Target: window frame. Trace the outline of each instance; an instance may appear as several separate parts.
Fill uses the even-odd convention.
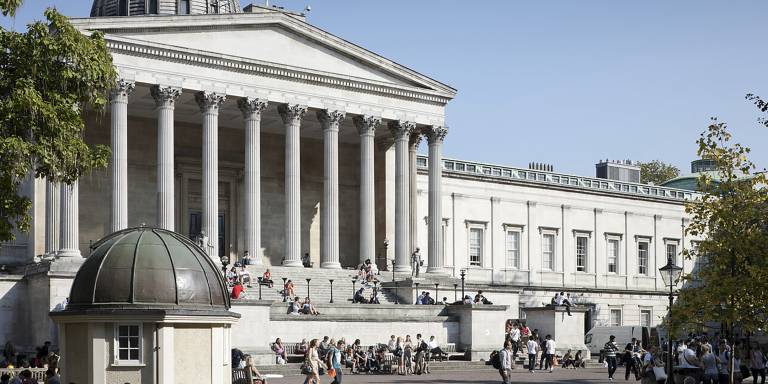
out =
[[[640,322],[639,320],[640,326],[652,327],[652,322],[653,312],[652,308],[647,308],[641,307],[640,310]],[[643,318],[644,313],[647,313],[648,321],[646,325],[643,324]]]
[[[666,265],[666,262],[669,257],[669,252],[670,246],[674,246],[675,252],[672,259],[673,263],[679,266],[682,266],[682,263],[680,259],[681,254],[680,247],[680,240],[673,238],[664,238],[664,262]]]
[[[115,323],[113,330],[113,354],[112,365],[117,366],[141,366],[145,365],[144,360],[144,343],[143,336],[144,332],[142,323],[134,323],[129,322],[125,323]],[[133,327],[138,327],[138,346],[135,348],[130,347],[130,340],[128,349],[129,353],[129,359],[121,359],[119,354],[120,350],[120,340],[122,337],[120,334],[120,327]],[[138,350],[138,359],[130,359],[130,352],[133,348]],[[135,336],[130,336],[130,330],[127,338],[129,339]]]
[[[187,15],[191,14],[191,1],[189,0],[177,0],[177,11],[176,13],[180,15]],[[182,3],[186,4],[186,12],[182,14],[182,6],[181,8]]]
[[[487,222],[483,221],[478,221],[466,220],[465,223],[467,230],[467,236],[466,253],[467,257],[466,262],[468,267],[473,268],[480,268],[484,267],[485,259],[485,251],[487,248],[486,244]],[[478,260],[475,262],[472,261],[472,235],[473,231],[479,231],[480,235],[480,239]]]
[[[623,312],[622,308],[610,308],[609,311],[609,325],[612,326],[622,326],[623,324]],[[613,321],[613,315],[614,313],[618,313],[618,322],[616,325]]]
[[[620,234],[605,233],[606,243],[606,249],[605,253],[606,261],[606,273],[611,274],[620,275],[621,261],[622,253],[621,255],[622,235]],[[609,245],[615,240],[616,244],[614,256],[615,260],[614,264],[615,270],[613,271],[610,270],[610,258],[611,260],[610,252],[613,248]]]
[[[509,269],[521,269],[522,258],[522,243],[524,227],[523,225],[507,224],[503,224],[504,234],[504,248],[505,266]],[[516,250],[510,250],[509,245],[508,236],[514,233],[517,237],[517,245]],[[510,251],[516,252],[512,263],[510,263]]]
[[[576,272],[587,273],[589,272],[590,262],[589,264],[591,237],[592,233],[589,231],[577,230],[573,230],[574,238],[574,256],[575,262]],[[579,240],[583,238],[585,242],[584,247],[583,261],[583,265],[579,266]],[[581,267],[583,269],[578,269]]]
[[[557,271],[557,259],[558,251],[557,253],[558,230],[554,228],[547,228],[539,227],[540,235],[540,247],[541,267],[542,271]],[[552,244],[550,252],[552,257],[550,258],[551,264],[549,268],[545,267],[545,259],[546,261],[545,252],[546,252],[544,247],[545,243],[545,239],[551,236],[552,240]]]
[[[636,242],[636,246],[637,266],[638,266],[637,273],[643,276],[648,276],[650,269],[650,258],[651,240],[648,238],[639,237]],[[644,256],[643,255],[643,250],[641,249],[641,245],[645,245]]]

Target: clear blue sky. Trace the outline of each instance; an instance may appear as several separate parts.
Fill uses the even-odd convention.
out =
[[[765,42],[768,37],[768,1],[727,1],[523,1],[374,0],[271,0],[290,9],[299,10],[311,4],[310,23],[458,89],[458,96],[448,105],[447,122],[451,129],[446,139],[444,156],[525,167],[531,161],[552,163],[558,171],[592,176],[597,159],[663,160],[675,164],[686,174],[695,155],[695,140],[713,115],[728,123],[738,141],[753,148],[752,159],[761,167],[768,167],[768,128],[757,125],[758,111],[743,98],[749,91],[768,97],[768,51]],[[53,4],[69,16],[88,16],[91,0],[28,0],[13,22],[17,30],[42,14],[43,7]]]

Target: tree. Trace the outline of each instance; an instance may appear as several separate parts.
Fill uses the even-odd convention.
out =
[[[108,92],[116,83],[116,72],[102,35],[98,33],[86,35],[74,28],[63,15],[50,8],[44,12],[47,22],[31,23],[25,33],[0,29],[0,96],[0,210],[0,242],[14,240],[13,229],[28,231],[30,219],[28,212],[31,206],[31,200],[18,193],[23,182],[31,175],[57,182],[71,183],[93,168],[106,166],[110,152],[105,146],[90,146],[84,142],[83,135],[85,126],[82,114],[85,108],[102,109],[107,103]],[[5,15],[13,15],[22,0],[0,0],[0,11]]]
[[[649,162],[638,162],[640,169],[640,178],[643,183],[652,183],[658,185],[679,176],[680,170],[676,167],[658,160],[654,160]]]
[[[699,157],[715,160],[718,182],[707,172],[699,177],[699,185],[702,191],[701,197],[687,204],[686,212],[692,216],[685,233],[701,240],[696,246],[683,252],[685,259],[695,261],[696,273],[684,276],[684,287],[680,291],[678,300],[672,310],[673,330],[688,327],[701,329],[706,322],[717,322],[725,325],[729,331],[728,340],[734,342],[733,328],[737,326],[742,335],[766,329],[767,319],[765,299],[768,295],[768,191],[765,173],[755,172],[755,165],[748,160],[749,148],[732,142],[726,124],[713,119],[706,131],[697,139]]]

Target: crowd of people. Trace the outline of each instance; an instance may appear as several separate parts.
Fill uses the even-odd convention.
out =
[[[417,334],[414,340],[409,334],[404,337],[391,336],[389,342],[368,346],[363,346],[358,338],[349,344],[344,338],[336,340],[326,335],[321,339],[302,340],[293,352],[303,356],[302,374],[306,376],[305,383],[319,383],[319,376],[326,374],[333,379],[333,383],[341,384],[344,369],[349,369],[349,373],[354,374],[364,373],[368,374],[385,372],[385,368],[389,368],[390,372],[404,375],[429,373],[429,362],[435,360],[445,360],[449,356],[441,348],[435,337],[431,336],[428,340]],[[275,355],[275,364],[287,364],[289,355],[289,350],[279,337],[270,347]]]
[[[50,350],[51,343],[47,341],[41,346],[36,347],[36,351],[33,358],[17,351],[13,344],[8,340],[4,346],[0,363],[0,367],[9,370],[0,377],[0,384],[37,384],[38,380],[34,378],[31,369],[45,369],[45,384],[60,384],[60,379],[58,365],[60,358],[55,352]]]

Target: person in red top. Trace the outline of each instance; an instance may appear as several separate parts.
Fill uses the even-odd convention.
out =
[[[239,298],[241,294],[244,290],[241,283],[238,280],[233,287],[232,289],[231,298],[234,299],[239,299]]]

